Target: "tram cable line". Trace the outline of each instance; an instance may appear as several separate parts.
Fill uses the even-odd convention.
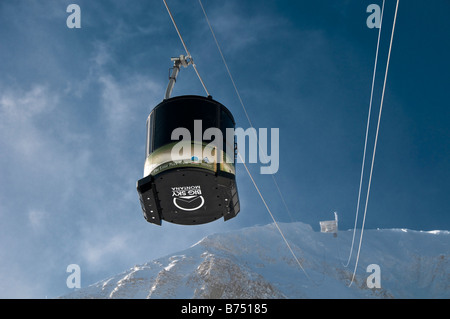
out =
[[[346,264],[343,264],[344,267],[348,267],[352,256],[354,245],[359,211],[363,179],[365,167],[367,146],[369,131],[372,108],[373,96],[378,60],[379,49],[381,34],[383,19],[384,8],[385,4],[385,0],[383,0],[380,19],[380,25],[379,27],[377,44],[375,58],[373,73],[371,88],[370,99],[368,113],[366,128],[363,155],[361,169],[359,187],[355,218],[353,231],[352,240],[350,251]]]
[[[389,66],[394,34],[398,12],[399,0],[397,0],[392,29],[389,48],[386,66],[384,79],[382,92],[379,112],[376,132],[373,151],[370,171],[367,192],[366,196],[364,213],[362,222],[360,239],[355,264],[351,281],[349,287],[351,286],[354,281],[359,260],[363,237],[368,204],[370,192],[373,170],[375,160],[375,156],[377,147],[379,131],[381,118],[383,107],[386,85]]]

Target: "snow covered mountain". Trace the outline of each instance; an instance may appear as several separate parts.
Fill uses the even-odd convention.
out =
[[[211,235],[186,250],[136,266],[122,273],[71,293],[61,298],[254,298],[450,298],[450,268],[449,263],[450,231],[436,231],[426,232],[401,229],[365,230],[357,274],[354,283],[349,287],[354,267],[356,248],[348,268],[343,266],[348,257],[353,231],[339,231],[337,237],[327,233],[316,232],[308,225],[301,223],[279,224],[282,230],[304,269],[300,268],[285,244],[274,224],[250,227],[235,231]],[[368,282],[378,281],[382,288],[368,288]],[[380,267],[378,272],[367,266],[374,264]]]

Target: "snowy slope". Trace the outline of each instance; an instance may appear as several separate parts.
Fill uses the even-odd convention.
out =
[[[332,234],[316,232],[308,225],[299,222],[279,225],[306,272],[301,270],[274,225],[256,226],[235,231],[208,236],[186,250],[132,268],[122,273],[71,293],[62,298],[450,298],[450,231],[425,232],[399,229],[365,231],[356,279],[352,286],[348,287],[354,266],[355,256],[347,268],[343,266],[348,256],[353,231],[340,231],[335,238]],[[369,264],[379,264],[381,288],[367,288],[366,279],[372,272],[365,272]]]

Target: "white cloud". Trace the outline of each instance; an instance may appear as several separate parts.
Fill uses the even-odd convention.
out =
[[[123,130],[131,127],[139,123],[145,126],[145,119],[139,117],[139,110],[146,110],[148,101],[153,96],[163,91],[160,85],[149,79],[140,75],[129,76],[125,79],[117,80],[108,74],[104,74],[98,79],[103,86],[102,97],[102,105],[104,113],[108,121],[110,131],[116,139],[123,135]]]
[[[13,89],[9,88],[4,90],[0,97],[0,132],[1,138],[0,143],[5,147],[14,150],[19,158],[29,158],[36,154],[40,154],[44,145],[44,139],[36,124],[37,118],[43,115],[47,115],[54,109],[58,102],[59,98],[57,94],[50,93],[47,87],[40,85],[35,85],[28,91],[21,89]]]
[[[44,230],[45,230],[47,224],[49,220],[49,214],[45,211],[33,209],[28,212],[28,220],[30,225],[35,232],[40,232]]]
[[[38,231],[44,227],[47,220],[56,220],[57,214],[64,214],[74,208],[67,205],[74,202],[74,194],[81,196],[95,193],[89,189],[94,188],[85,177],[94,176],[95,164],[92,154],[91,132],[84,132],[72,122],[70,105],[67,97],[56,92],[47,86],[35,84],[28,90],[22,88],[10,87],[0,91],[0,173],[2,180],[0,199],[6,203],[8,209],[14,209],[23,213],[34,230]],[[63,205],[63,210],[56,210],[51,206]]]
[[[264,12],[264,8],[259,8],[255,9],[250,12],[243,12],[242,4],[237,5],[232,2],[220,2],[220,6],[209,6],[204,4],[204,6],[213,29],[224,51],[231,53],[237,53],[250,47],[260,41],[267,37],[279,36],[276,31],[286,26],[288,22],[282,18],[269,12]],[[207,37],[212,37],[209,33]],[[203,16],[202,19],[205,20]]]
[[[112,259],[116,259],[118,255],[121,256],[125,255],[129,249],[128,239],[126,235],[122,234],[115,234],[115,235],[98,238],[101,236],[88,236],[80,246],[80,254],[82,259],[87,262],[88,267],[98,270],[108,268],[108,264]]]

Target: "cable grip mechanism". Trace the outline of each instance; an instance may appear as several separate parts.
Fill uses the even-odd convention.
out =
[[[166,91],[165,95],[165,99],[169,99],[171,94],[177,78],[178,74],[180,70],[180,66],[187,68],[189,65],[194,64],[191,56],[180,55],[179,57],[172,57],[171,60],[174,63],[172,68],[169,69],[169,74],[171,69],[172,70],[171,74],[169,76],[169,82]]]

